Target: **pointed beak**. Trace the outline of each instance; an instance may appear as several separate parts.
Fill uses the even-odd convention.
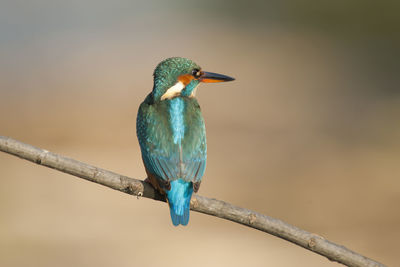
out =
[[[225,75],[209,72],[202,72],[202,73],[199,79],[200,82],[208,83],[225,82],[236,80],[233,78]]]

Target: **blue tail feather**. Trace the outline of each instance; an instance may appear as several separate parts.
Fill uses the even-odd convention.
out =
[[[181,179],[171,181],[171,190],[167,191],[167,196],[170,208],[170,213],[172,222],[174,226],[183,225],[187,225],[189,221],[190,200],[193,192],[193,186],[192,182],[188,182]]]
[[[172,207],[170,207],[170,213],[172,222],[174,226],[182,225],[186,226],[188,224],[189,220],[189,208],[184,208],[183,213],[182,215],[178,215],[178,213],[176,213],[174,208]]]

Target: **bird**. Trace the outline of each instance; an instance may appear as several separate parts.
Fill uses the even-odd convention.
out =
[[[226,82],[236,80],[226,75],[203,71],[201,67],[190,59],[179,57],[172,57],[164,60],[158,64],[153,73],[154,82],[152,90],[139,107],[136,123],[136,132],[147,177],[145,181],[149,183],[161,194],[165,197],[169,206],[171,219],[174,226],[182,225],[186,226],[189,221],[190,202],[193,192],[197,193],[205,171],[207,156],[206,129],[199,103],[196,98],[196,91],[200,83]]]

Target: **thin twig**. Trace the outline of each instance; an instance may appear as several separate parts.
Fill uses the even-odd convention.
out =
[[[330,260],[350,266],[378,266],[383,267],[384,265],[350,250],[343,246],[334,243],[318,235],[313,234],[288,224],[280,220],[246,209],[235,206],[220,200],[212,199],[196,195],[192,197],[191,206],[192,210],[232,221],[273,235],[291,242],[326,257]],[[20,142],[8,137],[0,136],[0,151],[2,151],[29,161],[67,173],[111,188],[131,195],[140,196],[165,202],[165,198],[159,194],[148,184],[140,180],[134,179],[66,157]]]

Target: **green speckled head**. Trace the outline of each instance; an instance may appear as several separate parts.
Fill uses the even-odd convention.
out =
[[[195,63],[189,59],[178,57],[173,57],[164,60],[159,63],[154,72],[154,80],[153,95],[155,100],[159,100],[164,93],[178,82],[178,77],[187,74],[191,75],[194,70],[198,70],[202,69]],[[199,81],[193,78],[187,86],[182,90],[181,95],[189,96],[199,83]]]

